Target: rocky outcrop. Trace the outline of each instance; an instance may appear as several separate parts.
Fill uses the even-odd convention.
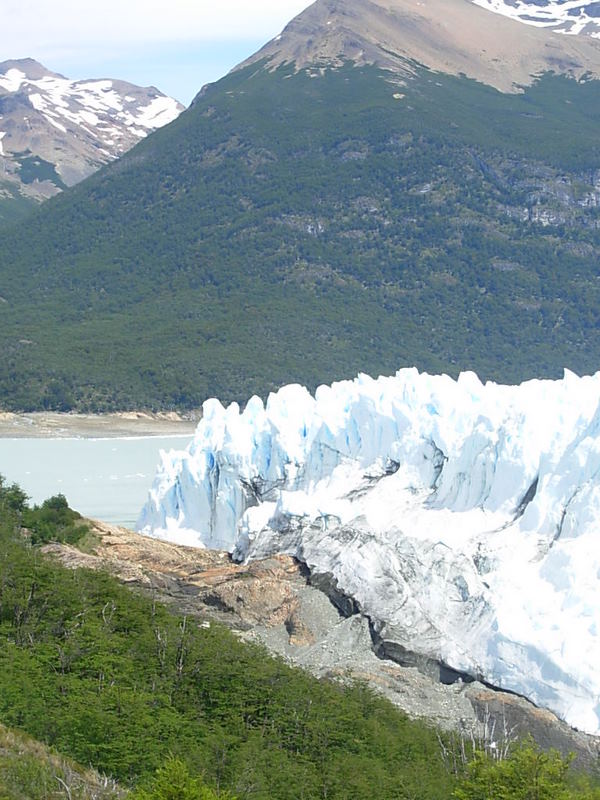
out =
[[[94,522],[89,539],[89,553],[64,544],[50,544],[45,547],[46,552],[57,555],[63,563],[71,568],[107,569],[122,581],[152,592],[163,601],[174,605],[185,614],[200,614],[245,632],[258,624],[295,628],[294,617],[300,604],[294,588],[306,585],[299,564],[289,557],[279,556],[246,566],[235,565],[227,553],[179,546],[142,536],[126,529]]]
[[[548,711],[543,711],[522,698],[486,687],[477,682],[465,683],[459,678],[445,685],[417,664],[405,667],[388,658],[379,650],[369,621],[324,575],[311,577],[304,566],[288,556],[277,556],[243,565],[233,563],[228,553],[180,546],[146,537],[121,528],[94,522],[86,543],[87,553],[64,544],[49,544],[44,549],[70,568],[107,569],[125,583],[145,590],[183,613],[198,618],[202,626],[217,622],[230,626],[243,640],[259,642],[288,661],[317,675],[343,680],[363,680],[410,716],[424,718],[443,728],[488,743],[531,733],[542,745],[555,747],[565,753],[574,751],[580,763],[590,764],[598,758],[599,746],[596,739],[574,731]]]

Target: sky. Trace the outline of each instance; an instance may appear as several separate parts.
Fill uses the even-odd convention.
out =
[[[42,63],[49,69],[74,79],[95,78],[117,78],[144,86],[152,85],[187,105],[203,85],[218,79],[280,32],[290,19],[311,4],[312,0],[158,0],[28,0],[0,0],[0,61],[30,57]]]

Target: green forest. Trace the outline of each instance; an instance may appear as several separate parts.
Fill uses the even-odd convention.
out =
[[[600,173],[600,83],[546,75],[520,93],[507,95],[469,79],[433,73],[414,65],[414,74],[400,86],[397,77],[372,67],[347,66],[318,75],[285,67],[269,72],[259,64],[229,75],[203,92],[180,118],[83,183],[48,202],[19,224],[3,227],[0,254],[0,406],[14,410],[196,409],[209,395],[240,402],[291,381],[314,386],[358,373],[388,374],[403,366],[453,374],[472,368],[483,378],[513,383],[531,377],[560,377],[565,366],[579,373],[594,372],[600,360],[598,184]]]
[[[78,539],[71,531],[85,524],[59,497],[31,509],[22,491],[0,479],[0,722],[7,728],[0,731],[0,796],[5,800],[131,796],[131,800],[209,800],[230,798],[263,800],[334,799],[471,800],[600,798],[600,789],[595,777],[573,771],[568,757],[542,752],[531,740],[516,744],[506,762],[468,748],[421,722],[412,721],[366,687],[319,680],[269,655],[263,648],[240,642],[230,631],[214,623],[206,630],[197,620],[175,614],[150,597],[127,589],[106,573],[67,569],[41,552],[38,541]],[[78,763],[106,777],[102,793],[89,794],[100,778],[83,778]],[[453,747],[468,758],[447,758]],[[68,774],[74,788],[64,792]]]

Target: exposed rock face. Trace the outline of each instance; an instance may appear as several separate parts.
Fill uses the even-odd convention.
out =
[[[48,70],[33,59],[0,62],[0,197],[15,190],[27,198],[43,200],[80,181],[105,164],[121,155],[149,133],[175,119],[184,107],[152,87],[142,88],[120,80],[93,80],[73,81]]]
[[[551,714],[514,695],[494,691],[476,682],[466,684],[459,680],[446,686],[415,667],[406,667],[376,656],[370,622],[345,600],[327,576],[309,576],[301,565],[288,556],[278,556],[244,565],[233,564],[227,553],[179,546],[145,537],[125,529],[93,522],[94,543],[92,553],[84,553],[67,545],[51,544],[44,548],[71,568],[107,569],[124,582],[150,591],[182,612],[199,618],[204,625],[212,620],[225,623],[245,639],[260,642],[289,661],[320,676],[365,681],[411,716],[425,718],[442,727],[469,736],[501,742],[504,738],[531,733],[541,744],[576,753],[581,763],[591,764],[598,756],[597,740],[574,731]],[[347,616],[340,614],[339,607],[344,608]]]
[[[579,77],[585,73],[600,76],[600,43],[590,36],[565,36],[543,28],[529,26],[509,17],[489,14],[493,1],[480,0],[483,9],[466,0],[319,0],[288,24],[282,33],[240,66],[266,59],[272,69],[284,63],[295,63],[299,68],[331,66],[345,59],[360,64],[369,63],[407,75],[415,62],[444,73],[463,74],[505,91],[513,91],[532,82],[535,75],[547,70]]]
[[[259,623],[267,625],[295,626],[294,617],[299,603],[293,590],[294,584],[305,585],[300,568],[291,557],[279,556],[261,561],[245,567],[234,564],[227,553],[222,551],[200,550],[152,540],[129,530],[94,522],[93,533],[98,540],[91,553],[84,553],[72,547],[57,544],[47,545],[46,551],[58,554],[63,562],[69,567],[107,568],[125,582],[155,591],[168,602],[174,602],[183,613],[207,613],[209,617],[226,622],[236,629],[246,630]]]

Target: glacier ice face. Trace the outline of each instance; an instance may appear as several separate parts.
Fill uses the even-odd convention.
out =
[[[138,528],[148,534],[187,545],[228,549],[240,561],[279,552],[297,556],[315,572],[331,574],[342,591],[356,599],[384,640],[497,686],[523,694],[585,732],[600,734],[600,600],[600,374],[581,378],[567,372],[561,381],[530,381],[519,386],[484,385],[470,372],[456,380],[405,369],[390,377],[372,379],[366,376],[318,388],[314,397],[302,386],[290,385],[269,396],[266,406],[254,396],[243,410],[208,400],[193,441],[185,451],[165,453]]]

